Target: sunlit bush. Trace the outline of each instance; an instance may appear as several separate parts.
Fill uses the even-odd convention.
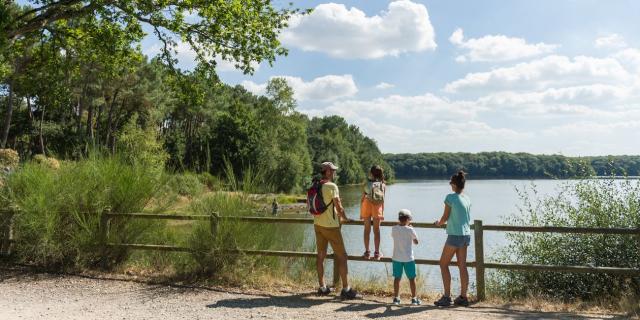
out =
[[[556,195],[539,198],[535,188],[521,192],[522,203],[519,214],[515,215],[508,222],[515,225],[583,227],[640,228],[640,180],[592,179],[566,182]],[[530,264],[606,267],[640,268],[640,237],[628,235],[601,235],[546,233],[508,233],[509,245],[500,256],[501,260],[515,263]],[[495,286],[500,293],[512,296],[525,296],[529,294],[541,294],[551,297],[570,299],[598,299],[640,294],[640,279],[607,274],[543,272],[526,272],[502,271],[496,274]]]

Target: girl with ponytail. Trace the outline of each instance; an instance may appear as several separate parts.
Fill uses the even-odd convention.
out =
[[[467,296],[469,277],[466,264],[467,254],[467,249],[470,243],[470,216],[471,200],[464,192],[466,179],[464,171],[460,171],[452,176],[449,183],[453,192],[446,196],[444,202],[444,212],[440,220],[435,223],[440,226],[446,224],[447,239],[443,249],[440,261],[440,267],[443,280],[444,294],[439,300],[434,303],[437,306],[447,306],[451,305],[452,301],[450,296],[451,282],[451,276],[449,270],[449,264],[455,254],[460,273],[461,285],[461,293],[453,302],[457,305],[468,306],[469,302]]]

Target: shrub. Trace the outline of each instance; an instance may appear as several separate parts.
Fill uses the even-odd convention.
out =
[[[156,169],[160,171],[164,168],[168,155],[164,149],[161,142],[157,138],[158,135],[154,127],[150,126],[143,128],[139,126],[137,122],[138,118],[136,114],[126,124],[118,135],[117,151],[129,164],[140,165]]]
[[[239,253],[234,253],[233,250],[244,249],[256,249],[301,250],[305,230],[298,225],[282,225],[263,223],[250,223],[220,219],[214,234],[208,221],[195,224],[187,244],[195,251],[193,255],[200,267],[200,271],[209,274],[219,273],[230,270],[236,274],[245,272],[250,273],[253,268],[259,266],[267,266],[273,270],[284,270],[283,259],[254,256],[245,256]],[[216,212],[223,216],[242,216],[255,215],[253,202],[241,193],[220,193],[213,193],[202,199],[192,204],[192,210],[198,214],[209,214]]]
[[[34,156],[33,160],[34,162],[48,167],[52,169],[59,169],[60,167],[60,163],[57,159],[50,157],[46,157],[45,155],[39,154]]]
[[[19,155],[18,155],[17,151],[16,151],[12,149],[0,149],[0,167],[3,169],[7,168],[10,169],[14,169],[18,166],[20,159]]]
[[[564,183],[557,195],[540,198],[531,198],[533,192],[520,192],[523,204],[520,208],[520,213],[508,221],[516,225],[586,227],[613,227],[640,228],[640,180],[587,179]],[[640,268],[640,237],[621,235],[591,235],[544,233],[514,233],[506,235],[510,241],[507,248],[500,255],[500,260],[516,263],[583,266]],[[622,276],[602,274],[500,271],[495,278],[495,286],[500,293],[510,296],[525,296],[529,294],[541,294],[555,298],[571,299],[578,298],[588,300],[617,297],[624,294],[640,295],[640,278],[628,279]]]
[[[194,174],[190,173],[184,173],[180,174],[176,174],[171,176],[168,181],[167,186],[170,190],[182,196],[187,196],[192,197],[197,196],[203,193],[205,186],[201,182],[198,176]]]
[[[140,165],[128,165],[117,159],[95,159],[64,163],[58,171],[34,162],[28,164],[8,177],[2,195],[4,200],[18,208],[16,216],[16,252],[20,260],[46,266],[79,267],[96,267],[99,261],[106,261],[111,266],[121,263],[128,255],[128,249],[110,248],[103,252],[98,249],[100,215],[108,207],[114,212],[140,212],[153,197],[163,182],[162,176],[156,171]],[[144,231],[154,225],[148,221],[129,219],[116,219],[111,222],[108,242],[133,242],[144,235]]]

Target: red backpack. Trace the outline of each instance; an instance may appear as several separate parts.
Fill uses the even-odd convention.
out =
[[[328,204],[325,204],[322,193],[322,186],[328,181],[324,180],[314,180],[311,186],[307,192],[307,204],[309,213],[315,216],[321,215],[323,213],[327,210],[328,206],[332,204],[333,200]]]

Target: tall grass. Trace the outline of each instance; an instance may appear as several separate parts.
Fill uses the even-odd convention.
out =
[[[157,194],[164,181],[163,175],[156,170],[149,170],[147,166],[126,164],[117,158],[93,158],[74,162],[64,162],[59,170],[36,163],[28,163],[6,178],[6,183],[1,193],[3,202],[17,209],[15,224],[17,237],[16,252],[20,260],[46,266],[59,267],[93,267],[105,258],[109,265],[117,265],[128,257],[128,250],[112,248],[106,251],[98,250],[100,216],[103,211],[109,209],[114,212],[140,212]],[[118,219],[111,222],[109,241],[120,242],[134,242],[154,225],[146,221]]]
[[[556,195],[540,197],[534,188],[520,192],[522,203],[519,214],[507,222],[517,225],[585,227],[609,227],[640,228],[640,180],[592,179],[585,179],[565,183]],[[592,235],[533,233],[508,233],[509,245],[498,257],[501,261],[529,264],[568,265],[586,266],[640,268],[640,237],[623,235]],[[600,300],[617,301],[620,297],[624,300],[630,297],[638,303],[640,296],[640,279],[606,274],[562,273],[501,271],[495,274],[493,287],[500,294],[512,297],[524,297],[532,295],[539,295],[566,300]]]

